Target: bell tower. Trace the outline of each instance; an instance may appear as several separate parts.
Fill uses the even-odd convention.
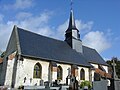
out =
[[[65,40],[69,44],[70,47],[78,52],[82,53],[82,41],[80,40],[80,34],[79,34],[79,30],[76,28],[75,19],[74,19],[74,13],[73,13],[72,4],[71,4],[70,17],[69,17],[69,25],[68,25],[68,29],[66,30],[66,32],[65,32]],[[72,2],[71,2],[72,3]]]

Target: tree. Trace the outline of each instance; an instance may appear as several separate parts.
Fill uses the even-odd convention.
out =
[[[120,77],[120,62],[117,57],[114,61],[115,61],[116,65],[115,67],[117,76],[118,76],[119,79]],[[109,67],[113,69],[112,66],[113,60],[109,60],[105,62],[111,66]],[[110,69],[109,70],[111,73]],[[112,69],[112,71],[113,71],[113,70]]]

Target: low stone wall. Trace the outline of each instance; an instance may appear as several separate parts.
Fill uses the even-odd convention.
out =
[[[68,90],[69,88],[69,86],[65,85],[64,86],[52,87],[38,86],[25,86],[22,88],[21,89],[28,90]],[[9,86],[0,86],[0,90],[18,90],[18,89],[7,87]],[[79,90],[80,90],[80,89],[79,88]],[[20,90],[20,89],[19,89],[19,90]]]
[[[120,90],[120,80],[116,80],[114,81],[115,85],[115,90]]]
[[[24,89],[28,90],[31,89],[45,89],[45,86],[24,86]]]
[[[62,86],[58,87],[60,86],[56,87],[51,87],[39,86],[24,86],[24,90],[27,90],[32,89],[33,90],[33,89],[46,90],[59,90],[61,87],[61,90],[68,90],[69,88],[69,86]]]
[[[0,90],[7,90],[9,88],[6,86],[0,86]]]
[[[107,87],[107,82],[108,84],[107,80],[102,80],[104,81],[97,81],[93,82],[93,90],[108,90]]]

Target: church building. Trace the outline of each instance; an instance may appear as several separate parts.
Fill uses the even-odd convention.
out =
[[[0,85],[5,85],[13,87],[18,87],[24,85],[30,85],[32,86],[37,85],[39,86],[43,84],[40,82],[47,82],[52,83],[57,80],[60,84],[65,84],[69,85],[70,83],[70,78],[75,77],[78,82],[85,80],[92,82],[98,80],[102,80],[108,78],[110,78],[110,75],[108,73],[108,66],[106,63],[96,50],[88,46],[84,46],[80,37],[80,33],[76,26],[73,11],[71,8],[70,15],[68,28],[65,32],[65,40],[63,41],[44,36],[34,33],[24,29],[20,28],[15,25],[12,32],[6,51],[6,53],[3,59],[0,63],[0,68],[1,66],[0,73]]]

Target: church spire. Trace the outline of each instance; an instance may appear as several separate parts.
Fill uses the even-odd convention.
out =
[[[74,16],[73,9],[73,1],[71,0],[71,7],[70,14],[69,23],[68,30],[72,30],[73,29],[78,30],[76,27]]]
[[[82,41],[80,40],[80,36],[79,31],[76,27],[74,16],[73,11],[73,6],[72,8],[73,3],[72,0],[71,1],[71,8],[70,12],[69,23],[67,31],[66,29],[65,38],[66,43],[67,42],[70,47],[78,52],[82,53]]]
[[[72,29],[76,29],[77,30],[74,17],[73,9],[71,7],[70,13],[69,24],[68,28],[69,30]]]
[[[72,0],[71,1],[71,8],[70,13],[69,22],[68,29],[66,31],[66,39],[74,37],[74,38],[79,39],[80,39],[80,36],[79,31],[76,27],[74,16],[73,9],[73,4]]]

